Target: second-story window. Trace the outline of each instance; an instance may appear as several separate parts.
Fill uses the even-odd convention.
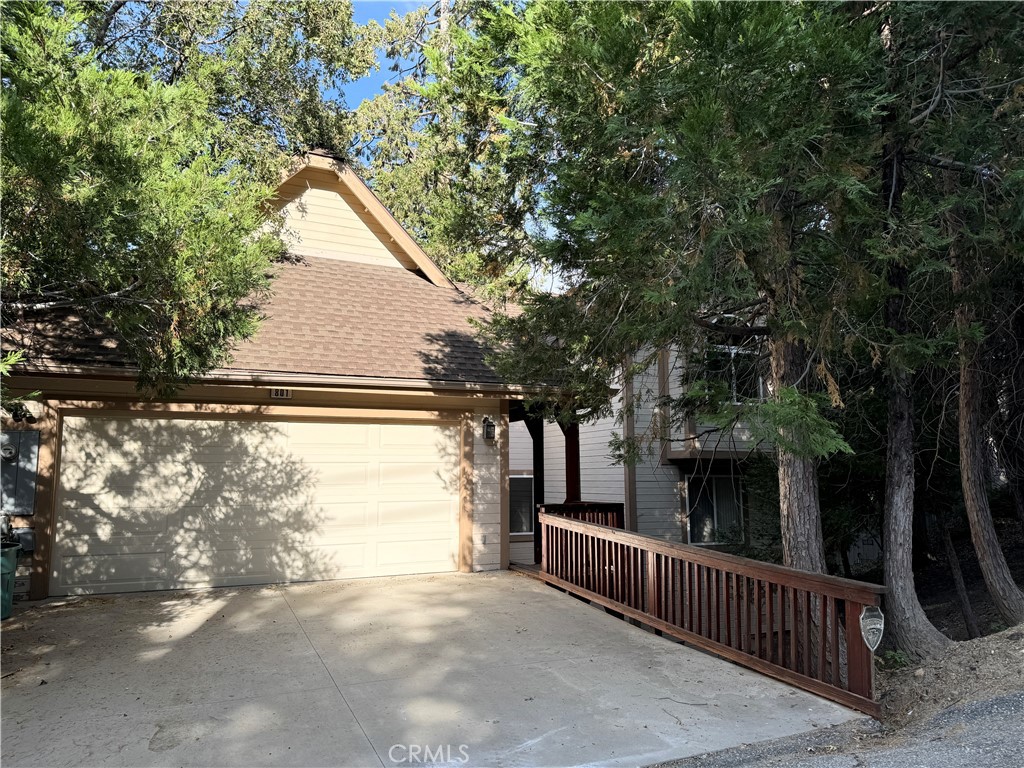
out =
[[[758,355],[752,350],[734,346],[714,346],[707,350],[705,356],[706,373],[709,380],[725,382],[728,388],[734,403],[763,400],[765,395],[763,380],[758,370]]]

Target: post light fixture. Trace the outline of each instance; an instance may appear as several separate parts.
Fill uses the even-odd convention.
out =
[[[485,441],[492,442],[496,439],[496,425],[490,418],[485,416],[482,423],[483,425],[483,437]]]

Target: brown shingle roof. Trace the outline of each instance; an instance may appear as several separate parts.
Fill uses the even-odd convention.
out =
[[[231,363],[216,373],[264,373],[326,375],[489,384],[503,383],[484,361],[485,353],[468,318],[486,319],[488,310],[456,289],[436,286],[407,269],[350,262],[336,259],[306,257],[302,262],[281,265],[273,286],[273,296],[261,310],[266,317],[255,337],[238,345]],[[4,329],[4,345],[26,348],[30,364],[56,363],[81,367],[125,367],[115,339],[73,317],[56,320],[49,318],[30,325]]]
[[[489,315],[486,309],[459,291],[434,285],[408,270],[325,258],[306,258],[304,262],[284,266],[273,284],[274,296],[264,310],[267,317],[256,336],[240,345],[228,370],[261,371],[486,383],[502,383],[484,361],[485,350],[475,337],[476,333],[468,318],[483,320]]]

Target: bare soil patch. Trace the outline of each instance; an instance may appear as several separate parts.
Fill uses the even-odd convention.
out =
[[[937,548],[928,565],[915,573],[915,582],[926,614],[939,630],[955,641],[940,658],[896,669],[887,668],[885,655],[879,659],[876,688],[882,707],[882,718],[887,730],[922,722],[940,711],[959,704],[989,699],[1024,689],[1024,624],[1007,628],[988,594],[968,531],[965,527],[953,533],[953,541],[968,590],[970,600],[983,636],[970,641],[945,554]],[[1017,583],[1024,584],[1024,529],[1016,519],[1004,517],[994,520],[1005,556]]]
[[[956,642],[939,658],[926,663],[893,670],[880,670],[875,680],[882,708],[882,720],[888,728],[898,728],[925,720],[940,711],[962,703],[989,699],[1024,689],[1024,623],[1016,627],[969,641]]]

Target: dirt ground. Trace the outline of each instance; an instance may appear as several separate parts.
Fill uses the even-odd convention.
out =
[[[893,669],[882,655],[875,685],[883,708],[883,721],[887,728],[897,728],[925,720],[939,711],[959,704],[993,698],[1000,695],[1024,690],[1024,625],[1006,628],[986,590],[969,535],[965,531],[953,537],[972,605],[983,636],[969,641],[966,626],[947,563],[941,555],[916,575],[916,583],[923,607],[937,628],[955,641],[942,657],[922,665],[913,665]],[[996,520],[998,534],[1009,564],[1018,584],[1024,584],[1024,534],[1019,523],[1011,519]]]
[[[876,686],[882,706],[882,719],[887,728],[897,728],[925,720],[937,712],[959,704],[991,698],[1024,689],[1024,623],[1016,627],[970,641],[955,642],[940,658],[923,665],[915,665],[893,670],[880,670],[876,678]]]

